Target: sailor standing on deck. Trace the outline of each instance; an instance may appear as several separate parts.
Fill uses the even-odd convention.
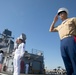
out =
[[[60,37],[61,43],[61,53],[65,66],[67,73],[67,75],[76,75],[76,17],[70,18],[68,18],[68,10],[65,8],[60,8],[58,11],[58,12],[53,21],[50,27],[50,30],[48,31],[53,32],[58,32]],[[62,21],[62,23],[58,26],[56,27],[54,26],[58,19],[58,15]]]
[[[0,73],[2,69],[3,57],[3,53],[4,53],[1,49],[0,52]]]
[[[20,75],[20,65],[21,59],[23,56],[25,52],[25,45],[26,35],[22,33],[18,39],[16,40],[18,40],[17,43],[19,44],[18,47],[19,48],[16,48],[15,52],[14,55],[15,53],[14,58],[14,71],[13,75]]]
[[[28,74],[29,70],[29,66],[28,62],[25,66],[25,74]]]

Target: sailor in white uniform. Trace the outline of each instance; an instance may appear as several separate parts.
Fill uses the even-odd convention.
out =
[[[1,49],[0,52],[0,72],[1,72],[3,60],[3,53],[4,53]]]
[[[26,64],[25,67],[25,74],[28,74],[29,68],[29,64]]]
[[[23,37],[22,33],[19,38],[18,40],[17,38],[17,44],[19,44],[17,49],[16,47],[16,49],[14,55],[14,71],[13,75],[20,75],[20,65],[21,59],[23,56],[25,52],[25,43],[26,37],[25,33]]]

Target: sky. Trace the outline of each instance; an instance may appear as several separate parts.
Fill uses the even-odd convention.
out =
[[[0,0],[0,32],[1,34],[4,30],[5,29],[11,30],[12,32],[12,36],[16,38],[15,39],[22,33],[25,33],[27,37],[26,44],[26,48],[25,48],[30,54],[32,51],[32,49],[41,50],[44,54],[44,59],[45,67],[47,67],[47,69],[53,69],[59,67],[57,66],[62,66],[60,67],[64,68],[64,64],[62,58],[61,59],[60,46],[60,40],[59,36],[57,32],[56,33],[54,32],[49,32],[49,29],[55,15],[56,15],[59,8],[64,7],[68,9],[69,11],[69,17],[76,17],[76,0]],[[58,19],[58,23],[57,21],[56,26],[60,24],[62,20]]]

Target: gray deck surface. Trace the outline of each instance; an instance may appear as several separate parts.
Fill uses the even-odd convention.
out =
[[[20,74],[20,75],[59,75],[59,74]],[[6,73],[6,72],[0,73],[0,75],[14,75],[10,73]],[[60,75],[61,75],[61,74]]]
[[[19,74],[22,75],[59,75],[57,74]],[[8,74],[0,73],[0,75],[14,75],[12,74]]]

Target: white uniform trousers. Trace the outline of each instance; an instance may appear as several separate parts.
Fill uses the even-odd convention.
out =
[[[13,75],[20,75],[20,61],[21,63],[20,56],[19,55],[15,55],[14,58],[14,71]]]

